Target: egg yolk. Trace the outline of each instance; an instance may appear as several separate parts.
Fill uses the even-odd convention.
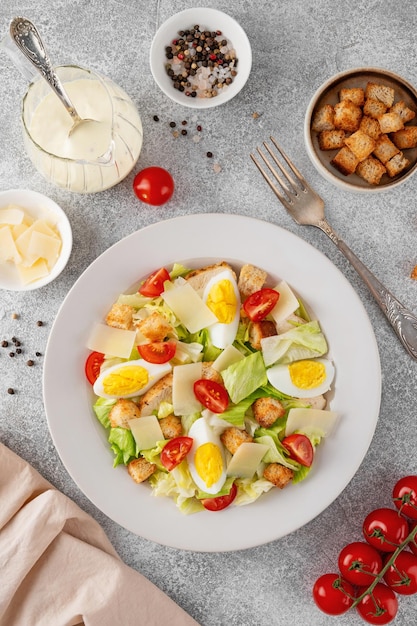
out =
[[[301,389],[312,389],[318,386],[324,382],[326,378],[326,370],[324,364],[320,362],[309,360],[303,360],[291,363],[288,367],[291,380],[295,386]]]
[[[110,373],[103,380],[103,389],[106,394],[111,395],[118,395],[122,396],[138,392],[148,383],[149,379],[148,371],[143,367],[135,365],[137,366],[126,366]]]
[[[202,479],[209,488],[220,479],[223,469],[223,460],[222,455],[218,446],[211,442],[207,442],[199,447],[195,453],[194,462],[197,473]]]
[[[220,323],[229,324],[232,322],[235,316],[237,307],[237,301],[235,292],[231,280],[223,279],[217,282],[210,290],[207,299],[206,304],[218,319]]]

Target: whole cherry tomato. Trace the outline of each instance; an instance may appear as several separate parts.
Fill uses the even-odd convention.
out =
[[[258,322],[265,318],[272,310],[277,302],[280,295],[276,290],[268,288],[264,288],[259,290],[248,296],[243,305],[244,311],[251,321]]]
[[[371,593],[366,594],[362,600],[356,606],[358,612],[364,620],[371,624],[378,625],[382,625],[387,624],[395,618],[398,608],[398,601],[394,591],[382,583],[378,582]],[[366,590],[362,588],[359,591],[359,595]]]
[[[235,483],[233,483],[231,488],[229,494],[223,496],[219,496],[212,498],[207,498],[200,500],[205,509],[212,511],[219,511],[224,509],[230,505],[236,497],[237,493],[237,487]]]
[[[133,182],[133,187],[135,195],[143,202],[155,206],[159,206],[165,203],[172,197],[174,190],[174,181],[170,173],[166,169],[159,167],[153,166],[144,169],[137,173]]]
[[[417,555],[417,538],[415,534],[413,540],[409,542],[408,546],[411,551],[416,555]],[[410,532],[411,532],[416,529],[417,523],[417,522],[415,522],[411,524]]]
[[[320,610],[330,615],[340,615],[346,612],[352,606],[354,599],[354,587],[347,581],[342,578],[336,573],[329,573],[323,575],[317,579],[313,587],[313,599]]]
[[[170,440],[165,445],[161,452],[160,459],[163,466],[169,471],[173,469],[183,461],[191,449],[193,442],[192,438],[184,436],[180,436]]]
[[[338,563],[342,577],[355,585],[362,586],[368,586],[374,582],[376,575],[378,575],[382,568],[382,558],[378,551],[368,543],[362,542],[352,542],[344,547],[339,554]]]
[[[407,551],[404,550],[399,553],[394,562],[387,571],[384,576],[385,582],[397,593],[403,595],[410,595],[417,592],[417,556]]]
[[[371,545],[380,550],[386,552],[392,552],[405,540],[409,533],[409,528],[407,520],[401,516],[397,510],[386,508],[379,508],[368,514],[363,524],[363,533],[365,538]]]
[[[417,476],[413,475],[401,478],[395,485],[393,491],[393,498],[395,506],[399,509],[402,514],[412,519],[417,520]]]
[[[100,373],[100,369],[102,364],[104,360],[104,354],[95,351],[90,353],[86,360],[85,365],[85,373],[88,380],[93,386]]]

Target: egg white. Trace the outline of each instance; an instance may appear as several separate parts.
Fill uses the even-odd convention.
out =
[[[311,360],[322,363],[325,367],[326,375],[325,381],[318,386],[306,389],[293,385],[288,368],[289,364],[278,364],[273,366],[267,370],[268,381],[277,389],[286,395],[298,398],[306,398],[318,396],[328,391],[331,387],[334,377],[335,372],[333,364],[329,360],[320,358],[304,360]]]
[[[187,436],[193,438],[193,442],[192,447],[187,457],[190,472],[193,479],[197,486],[203,491],[210,494],[215,494],[219,492],[223,486],[226,480],[226,463],[223,446],[218,435],[216,435],[211,427],[207,423],[204,417],[200,417],[192,425]],[[208,442],[212,443],[220,449],[223,467],[221,474],[218,480],[209,487],[197,471],[194,460],[198,448]]]
[[[219,281],[228,280],[232,285],[236,300],[236,310],[232,322],[228,324],[217,322],[211,325],[208,329],[209,336],[211,341],[215,347],[223,349],[232,344],[236,336],[239,324],[240,314],[240,304],[241,306],[240,296],[236,281],[231,271],[227,269],[212,277],[205,287],[203,294],[203,302],[206,303],[211,290]]]
[[[136,397],[143,394],[147,391],[160,379],[171,371],[172,367],[169,362],[164,364],[153,364],[142,359],[123,362],[105,369],[98,377],[93,386],[93,391],[97,396],[109,399],[126,398]],[[138,391],[131,393],[124,394],[122,393],[111,395],[105,393],[103,387],[103,382],[108,375],[125,367],[134,366],[140,366],[147,370],[149,379],[147,384]]]

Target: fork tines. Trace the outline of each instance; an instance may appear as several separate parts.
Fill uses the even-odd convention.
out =
[[[253,153],[250,156],[264,178],[270,186],[278,198],[288,210],[293,204],[293,197],[298,195],[301,191],[305,191],[308,187],[304,179],[298,170],[290,160],[278,143],[271,135],[270,140],[291,172],[288,172],[284,165],[266,142],[263,142],[263,146],[276,166],[279,168],[279,172],[260,148],[256,148],[258,153],[268,169],[266,169]],[[276,183],[277,180],[281,188]],[[281,192],[284,190],[286,195]],[[274,178],[271,177],[271,172]]]

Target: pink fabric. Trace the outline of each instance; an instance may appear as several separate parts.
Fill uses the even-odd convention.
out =
[[[72,501],[57,490],[26,462],[0,443],[0,626],[73,626],[81,624],[88,626],[167,626],[199,626],[196,622],[166,595],[143,576],[123,563],[118,556],[101,527]]]

